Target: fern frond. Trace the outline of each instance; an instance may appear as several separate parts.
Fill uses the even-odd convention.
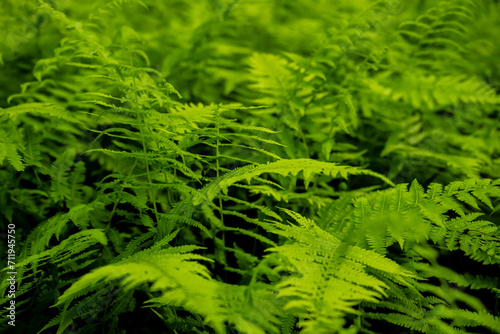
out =
[[[12,166],[17,171],[24,171],[25,167],[25,166],[20,155],[19,154],[15,144],[11,143],[0,143],[0,164],[1,162],[2,164],[6,157],[7,159]]]
[[[322,162],[308,159],[295,159],[291,160],[283,159],[282,160],[264,165],[247,166],[236,169],[231,172],[226,174],[215,181],[206,186],[202,191],[205,196],[210,199],[215,197],[220,191],[226,193],[229,186],[237,182],[244,180],[249,180],[264,173],[276,173],[285,176],[290,174],[294,176],[302,171],[306,180],[310,179],[312,175],[321,173],[335,177],[339,177],[346,178],[350,175],[369,175],[377,177],[387,183],[392,185],[393,183],[383,176],[374,172],[354,167],[341,166],[331,163]]]
[[[98,244],[107,245],[107,238],[105,235],[103,230],[96,229],[92,229],[79,232],[62,241],[59,245],[53,247],[47,250],[36,253],[24,259],[15,265],[23,268],[28,265],[40,264],[48,260],[50,260],[55,263],[62,262],[67,259],[72,259],[76,255],[94,245]]]
[[[122,279],[122,284],[127,290],[139,287],[143,282],[152,282],[151,291],[161,291],[161,296],[150,300],[151,306],[168,305],[176,305],[196,314],[204,315],[206,321],[219,333],[225,333],[225,322],[233,323],[237,329],[257,334],[262,334],[266,331],[277,332],[275,325],[278,321],[275,315],[278,311],[269,298],[273,295],[270,290],[260,289],[247,290],[248,288],[228,285],[214,281],[210,277],[205,267],[194,261],[210,259],[189,252],[200,247],[189,246],[188,248],[172,248],[152,253],[144,251],[115,264],[100,268],[84,276],[70,287],[59,299],[58,305],[63,304],[67,307],[76,297],[94,290],[98,282]],[[251,294],[251,302],[247,301],[246,297],[247,293]],[[149,254],[145,262],[143,254]],[[254,324],[251,319],[258,320]],[[261,317],[255,319],[256,314]]]
[[[482,326],[487,328],[497,333],[500,333],[500,319],[484,311],[482,312],[472,312],[467,310],[457,309],[451,309],[443,307],[437,306],[434,313],[435,316],[449,319],[453,319],[452,325],[456,323],[462,326],[469,327],[475,327]]]
[[[378,302],[386,293],[387,285],[368,268],[373,268],[375,272],[380,272],[402,285],[409,285],[412,279],[417,278],[413,273],[402,268],[396,263],[372,251],[365,250],[356,246],[343,245],[339,239],[321,229],[313,222],[292,211],[282,209],[300,225],[286,224],[277,222],[270,224],[269,231],[286,237],[294,242],[267,249],[269,251],[282,255],[289,261],[292,267],[284,267],[283,270],[293,270],[294,274],[290,278],[286,278],[277,285],[280,296],[292,298],[284,308],[296,312],[305,318],[298,323],[306,333],[324,332],[329,328],[335,328],[332,323],[344,313],[358,313],[353,307],[363,301],[370,302]]]

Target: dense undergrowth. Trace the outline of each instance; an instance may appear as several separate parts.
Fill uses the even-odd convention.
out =
[[[16,226],[16,327],[9,326],[6,307],[1,310],[2,328],[20,333],[347,333],[500,333],[499,309],[500,217],[499,56],[500,3],[490,0],[464,1],[272,0],[142,1],[4,0],[0,9],[0,174],[1,254],[7,254],[7,225]],[[1,274],[2,303],[9,304],[7,268]]]

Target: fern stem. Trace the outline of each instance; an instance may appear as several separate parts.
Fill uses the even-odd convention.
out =
[[[145,163],[148,182],[152,185],[152,181],[149,167],[149,163],[142,125],[139,128],[141,136],[141,140],[143,148],[144,158]],[[156,195],[155,191],[150,189],[149,194],[153,203],[155,217],[157,224],[159,221],[158,212],[156,202]],[[133,94],[134,104],[139,111],[140,109],[139,103],[137,99],[136,82],[136,75],[133,71],[132,81],[133,79]],[[147,127],[148,127],[144,118],[143,114],[138,112],[138,117],[140,114],[140,121]],[[129,52],[130,65],[132,69],[134,68],[132,56],[132,52]]]
[[[217,120],[216,125],[217,130],[216,153],[216,175],[218,179],[220,176],[220,161],[219,163],[220,153],[219,149],[220,143],[219,137],[220,135],[220,113],[219,106],[217,106],[216,111],[217,112],[216,119]],[[220,217],[223,228],[222,233],[222,256],[224,265],[226,265],[226,258],[225,251],[226,245],[224,217],[222,200],[219,195],[218,201],[219,205]],[[227,273],[225,270],[225,279],[227,282]]]
[[[119,201],[117,200],[116,200],[113,207],[110,218],[109,219],[106,227],[105,230],[106,231],[109,229],[110,225],[116,211]],[[137,160],[135,160],[133,165],[126,178],[124,179],[127,180],[128,180],[136,166],[137,162]],[[119,193],[120,194],[122,193],[125,188],[125,186],[123,185]]]
[[[305,149],[306,157],[309,158],[310,158],[310,154],[306,139],[304,134],[302,130],[302,128],[299,124],[298,128],[300,136],[301,139]]]
[[[145,158],[146,170],[148,181],[148,183],[152,185],[152,181],[149,167],[149,163],[147,155],[147,151],[145,143],[143,131],[142,127],[141,125],[140,130],[142,143],[144,156]],[[148,189],[149,191],[150,196],[153,203],[154,212],[157,224],[159,221],[158,212],[157,208],[156,199],[156,192],[152,189]],[[142,117],[141,117],[145,123],[142,115]]]

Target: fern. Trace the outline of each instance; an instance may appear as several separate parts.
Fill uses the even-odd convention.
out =
[[[58,304],[68,305],[77,297],[88,292],[101,280],[111,280],[124,277],[122,283],[127,290],[139,286],[145,282],[153,282],[150,291],[162,291],[161,296],[151,299],[152,306],[169,305],[181,306],[191,312],[204,315],[207,322],[213,326],[218,334],[225,332],[225,321],[233,322],[237,329],[248,331],[252,333],[263,333],[265,332],[251,322],[263,316],[257,325],[273,329],[272,323],[278,320],[270,313],[263,313],[258,307],[265,307],[267,312],[273,306],[267,299],[273,295],[270,290],[256,288],[249,290],[244,287],[230,286],[211,280],[206,268],[193,260],[209,260],[203,257],[188,253],[197,247],[180,247],[167,249],[148,254],[150,261],[144,262],[143,256],[149,252],[138,253],[124,261],[97,270],[84,276],[61,296]],[[65,315],[63,312],[62,321],[57,333],[62,333],[68,324],[64,322]],[[228,313],[227,308],[232,308],[232,312]],[[166,272],[164,268],[174,269]]]
[[[498,294],[500,179],[498,125],[498,45],[493,27],[498,26],[500,7],[496,1],[325,1],[198,1],[116,0],[104,2],[5,0],[0,13],[0,151],[0,233],[10,239],[0,245],[3,253],[15,251],[14,270],[5,265],[0,272],[2,303],[10,306],[8,272],[16,271],[16,331],[30,333],[160,332],[177,333],[376,333],[405,330],[428,333],[500,332],[496,301]],[[8,309],[2,308],[2,325],[9,326]],[[31,322],[20,322],[31,311]]]

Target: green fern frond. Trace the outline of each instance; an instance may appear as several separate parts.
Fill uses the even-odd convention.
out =
[[[20,155],[19,154],[15,144],[11,143],[0,143],[0,164],[1,162],[2,164],[6,157],[7,159],[12,166],[17,171],[24,171],[25,167],[25,166]]]
[[[34,254],[22,260],[18,263],[16,265],[20,267],[31,265],[35,271],[37,265],[49,260],[54,263],[60,262],[64,264],[66,259],[71,261],[76,255],[94,245],[98,244],[107,245],[107,238],[102,230],[96,229],[92,229],[79,232],[62,241],[60,244],[49,249]]]
[[[6,115],[10,118],[14,120],[21,115],[28,113],[32,113],[38,115],[44,116],[48,116],[52,118],[59,118],[65,121],[76,124],[81,124],[80,120],[60,106],[55,104],[49,103],[28,103],[18,106],[10,107],[2,110],[2,115]]]
[[[209,260],[203,257],[189,252],[200,247],[189,246],[188,248],[172,248],[161,251],[157,251],[148,255],[148,260],[144,261],[144,252],[138,253],[118,263],[100,268],[86,275],[76,282],[60,297],[57,305],[65,304],[67,308],[74,299],[97,288],[96,284],[103,280],[108,281],[122,278],[122,284],[127,290],[139,287],[143,282],[152,282],[151,291],[162,291],[161,296],[150,300],[151,306],[168,305],[176,305],[196,314],[204,315],[206,321],[219,333],[225,333],[225,322],[233,323],[238,329],[251,333],[262,334],[266,331],[276,332],[275,325],[278,319],[272,314],[278,311],[269,299],[272,295],[271,291],[259,289],[248,291],[251,295],[249,302],[246,297],[248,288],[228,285],[214,281],[210,277],[206,268],[193,260]],[[74,318],[76,314],[70,314],[68,318]],[[78,304],[68,310],[72,312]],[[166,272],[164,268],[170,268]],[[57,324],[57,320],[52,323]]]
[[[247,166],[236,169],[231,172],[226,174],[215,181],[206,186],[202,191],[205,196],[210,199],[215,197],[220,191],[227,192],[228,187],[237,182],[244,180],[249,180],[264,173],[276,173],[285,176],[290,174],[294,176],[302,171],[304,175],[305,180],[309,180],[313,174],[317,174],[321,173],[335,177],[339,177],[346,178],[350,175],[369,175],[377,177],[387,183],[392,185],[393,183],[385,177],[377,173],[371,171],[353,167],[340,166],[335,164],[306,159],[295,159],[291,160],[283,159],[282,160],[264,165]]]
[[[353,307],[362,301],[371,302],[376,302],[385,295],[388,287],[374,272],[380,272],[402,285],[408,285],[416,277],[413,273],[402,268],[396,263],[373,252],[354,246],[342,245],[341,241],[318,227],[315,223],[291,211],[283,210],[300,225],[277,223],[270,224],[269,228],[271,232],[281,235],[294,242],[269,249],[267,250],[285,257],[292,267],[284,267],[283,270],[292,270],[296,272],[290,278],[286,278],[277,285],[280,296],[292,298],[286,305],[285,309],[293,310],[306,318],[298,323],[304,332],[324,332],[328,328],[332,328],[332,322],[344,313],[358,313]]]
[[[471,327],[476,327],[481,326],[485,327],[494,332],[499,333],[500,331],[500,319],[486,312],[472,312],[467,310],[455,309],[451,309],[437,306],[435,310],[434,315],[442,318],[453,319],[452,325],[456,323],[462,326]]]

